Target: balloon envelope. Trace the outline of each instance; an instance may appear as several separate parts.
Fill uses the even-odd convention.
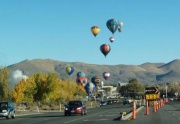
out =
[[[103,75],[104,79],[107,80],[108,80],[109,76],[110,78],[110,73],[108,72],[104,72]]]
[[[100,82],[101,81],[99,76],[95,76],[91,78],[91,82],[94,83],[95,86],[97,86]]]
[[[121,32],[122,32],[122,28],[118,28],[118,31]]]
[[[114,34],[118,28],[120,23],[119,20],[115,19],[109,19],[106,23],[107,28]]]
[[[100,51],[104,54],[105,58],[106,56],[110,51],[111,49],[110,45],[106,44],[104,44],[100,46]]]
[[[92,94],[95,90],[95,86],[92,82],[88,82],[85,86],[84,89],[85,87],[86,92],[88,95]]]
[[[85,77],[85,73],[81,72],[77,72],[77,77]]]
[[[95,37],[99,34],[100,30],[101,29],[97,26],[93,26],[92,28],[91,26],[91,31],[92,33]]]
[[[115,40],[114,37],[110,37],[109,39],[111,43],[112,42]]]
[[[85,77],[78,77],[76,80],[77,84],[80,85],[84,87],[87,83],[87,78]]]
[[[74,68],[70,66],[68,66],[67,68],[66,66],[66,71],[68,75],[70,75],[74,72]]]

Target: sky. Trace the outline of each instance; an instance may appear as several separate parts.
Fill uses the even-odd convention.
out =
[[[43,59],[49,59],[68,62],[81,62],[91,64],[97,64],[116,65],[120,64],[131,65],[139,65],[147,62],[154,63],[162,62],[167,63],[176,59],[180,59],[180,6],[180,0],[0,0],[0,66],[7,66],[18,63],[24,60]],[[115,31],[114,36],[115,40],[112,44],[109,40],[109,37],[113,36],[105,24],[110,19],[117,19],[123,23],[122,32]],[[108,44],[112,47],[106,58],[101,52],[99,47],[103,44]],[[95,38],[90,30],[92,26],[97,26],[100,28],[100,32]]]

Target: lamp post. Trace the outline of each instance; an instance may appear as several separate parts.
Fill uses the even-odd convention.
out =
[[[166,91],[166,99],[167,97],[167,83],[165,83]]]

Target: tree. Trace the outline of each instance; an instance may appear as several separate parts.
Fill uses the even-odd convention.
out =
[[[85,89],[79,86],[73,81],[66,80],[64,79],[62,80],[58,78],[57,74],[53,73],[43,74],[44,73],[39,73],[31,76],[26,80],[21,80],[15,87],[13,91],[13,99],[17,102],[23,102],[21,101],[31,102],[35,101],[42,102],[50,102],[59,101],[59,102],[71,100],[78,97],[85,97],[86,94]]]
[[[10,94],[9,81],[9,75],[10,77],[9,73],[10,74],[8,69],[5,67],[4,68],[0,68],[0,98],[1,100],[5,100],[9,99]]]
[[[142,96],[144,92],[144,86],[140,83],[139,83],[137,79],[131,79],[130,81],[129,79],[129,83],[125,86],[123,86],[120,88],[120,92],[122,95],[134,98],[136,98],[136,96]]]

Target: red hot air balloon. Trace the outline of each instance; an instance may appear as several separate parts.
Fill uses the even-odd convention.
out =
[[[76,80],[77,84],[83,86],[84,87],[85,86],[87,82],[87,78],[85,77],[78,77]]]
[[[104,54],[105,58],[106,56],[110,51],[111,49],[110,45],[106,44],[104,44],[100,46],[100,51]]]
[[[104,79],[107,80],[108,80],[109,76],[110,78],[110,73],[108,72],[104,72],[103,75]]]

